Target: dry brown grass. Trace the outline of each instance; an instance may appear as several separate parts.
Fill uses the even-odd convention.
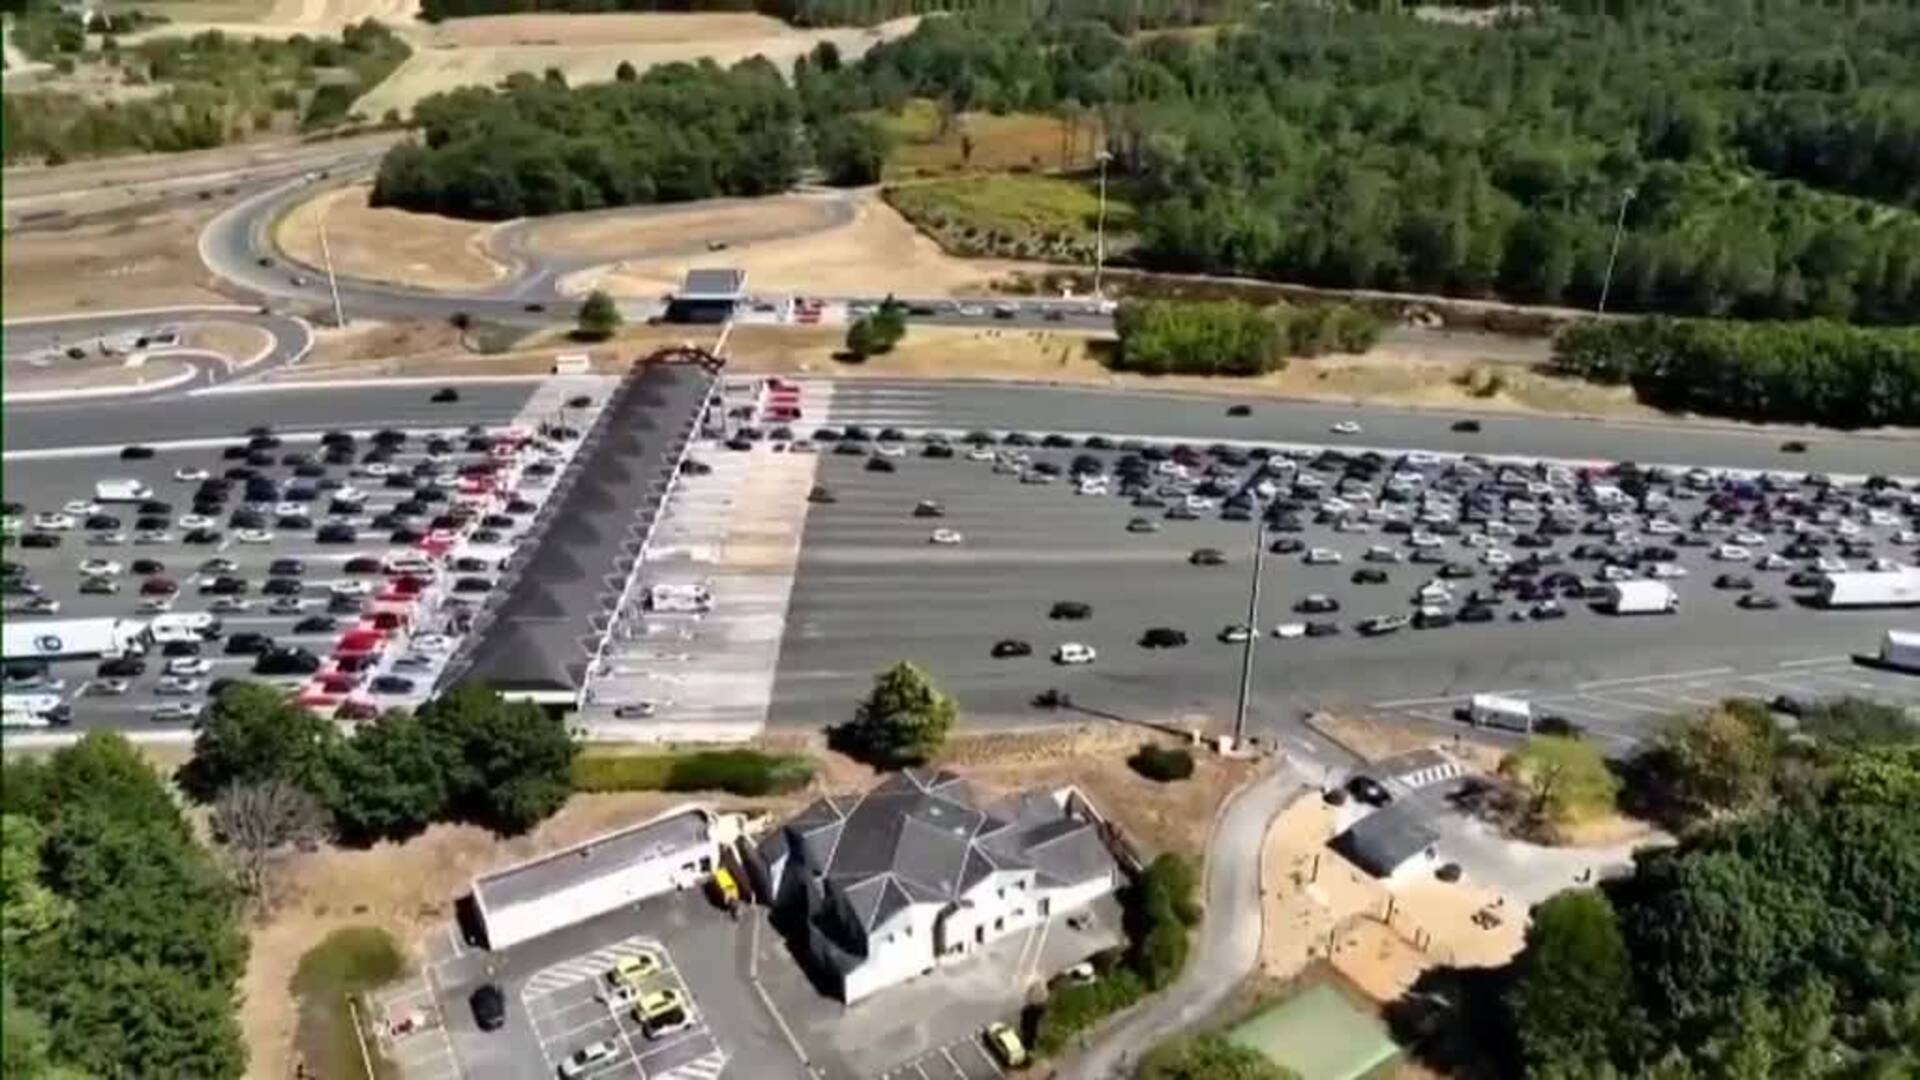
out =
[[[1391,720],[1366,714],[1321,712],[1310,715],[1308,725],[1366,761],[1373,762],[1421,749],[1440,748],[1471,769],[1489,773],[1496,769],[1504,751],[1499,746],[1469,737],[1458,731],[1447,731],[1406,720]]]
[[[213,280],[198,259],[197,236],[212,212],[198,207],[192,210],[162,211],[124,220],[58,229],[37,229],[8,233],[0,254],[0,305],[9,317],[176,305],[232,303],[212,288]]]
[[[751,290],[820,295],[881,295],[910,288],[915,295],[963,295],[987,292],[993,278],[1018,268],[1018,264],[951,258],[876,196],[861,195],[851,222],[807,235],[736,246],[725,251],[626,260],[572,275],[561,287],[580,296],[596,286],[619,296],[656,297],[678,285],[688,268],[730,265],[747,271]]]
[[[431,320],[390,323],[358,322],[344,331],[319,330],[311,358],[297,367],[271,373],[267,381],[306,382],[389,377],[536,375],[550,373],[556,355],[586,353],[594,373],[617,374],[626,371],[636,359],[659,348],[691,344],[710,347],[713,335],[695,327],[638,325],[625,327],[611,342],[587,347],[567,340],[564,330],[535,334],[508,352],[484,354],[469,350],[461,333],[446,322]]]
[[[234,368],[246,367],[273,344],[273,337],[260,327],[237,323],[213,321],[189,324],[182,332],[182,345],[187,348],[203,350],[225,357]]]
[[[431,29],[431,47],[495,47],[525,45],[597,46],[636,44],[690,43],[778,37],[793,32],[786,24],[766,16],[744,12],[712,13],[565,14],[515,14],[451,19]]]
[[[509,269],[488,255],[487,244],[492,225],[369,205],[370,184],[354,184],[326,191],[294,207],[276,225],[274,241],[288,255],[316,268],[325,265],[319,232],[323,221],[335,271],[342,275],[423,288],[453,291],[483,288],[503,279]]]
[[[9,363],[5,370],[6,389],[11,394],[31,394],[100,389],[114,387],[131,389],[152,384],[163,384],[184,372],[187,366],[179,361],[156,360],[137,367],[128,367],[119,362],[64,362],[42,367],[19,363]]]
[[[885,168],[887,180],[950,175],[971,171],[985,173],[1013,170],[1072,170],[1092,167],[1101,142],[1098,118],[1089,116],[1076,120],[1036,113],[960,113],[949,119],[943,132],[939,107],[928,99],[914,99],[897,114],[882,114],[877,118],[897,139]]]
[[[663,255],[705,254],[712,243],[738,247],[790,235],[816,232],[831,224],[831,201],[797,194],[749,200],[716,200],[679,207],[640,208],[624,213],[557,218],[531,226],[523,240],[529,250],[550,255],[606,259],[638,259]]]

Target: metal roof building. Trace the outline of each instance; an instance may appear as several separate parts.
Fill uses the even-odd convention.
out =
[[[676,323],[719,323],[731,318],[738,304],[745,299],[746,273],[742,270],[729,268],[689,269],[680,287],[671,296],[665,316],[666,321]]]
[[[1439,838],[1436,832],[1418,821],[1405,808],[1396,806],[1370,813],[1328,843],[1336,851],[1375,877],[1389,878],[1411,859],[1430,850]]]

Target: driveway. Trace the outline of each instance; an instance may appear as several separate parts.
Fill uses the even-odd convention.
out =
[[[1296,792],[1310,783],[1298,767],[1288,761],[1234,796],[1219,821],[1206,853],[1206,913],[1191,960],[1177,983],[1108,1029],[1097,1033],[1094,1046],[1078,1057],[1063,1063],[1057,1075],[1060,1080],[1100,1080],[1125,1075],[1145,1051],[1174,1033],[1197,1022],[1220,1005],[1251,972],[1258,958],[1261,930],[1260,853],[1270,823]]]

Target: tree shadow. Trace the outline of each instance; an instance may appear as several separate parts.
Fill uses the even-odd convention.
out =
[[[1437,967],[1426,970],[1404,994],[1382,1010],[1392,1036],[1416,1063],[1457,1080],[1494,1080],[1523,1075],[1509,1013],[1503,1001],[1512,980],[1510,968],[1477,968]]]

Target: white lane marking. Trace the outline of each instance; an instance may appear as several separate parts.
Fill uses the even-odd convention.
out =
[[[1577,684],[1575,689],[1583,692],[1589,690],[1610,687],[1626,686],[1631,684],[1695,678],[1731,674],[1736,671],[1733,667],[1718,667],[1679,672],[1601,680]]]
[[[1793,668],[1840,663],[1851,663],[1853,657],[1843,654],[1838,655],[1780,662],[1777,666],[1784,668]]]

